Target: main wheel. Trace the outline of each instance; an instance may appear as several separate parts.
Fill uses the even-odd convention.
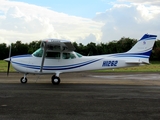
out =
[[[21,83],[23,84],[27,83],[27,78],[26,77],[22,77],[20,80]]]
[[[60,78],[54,75],[53,75],[51,79],[52,80],[52,84],[55,85],[61,84],[60,83]]]

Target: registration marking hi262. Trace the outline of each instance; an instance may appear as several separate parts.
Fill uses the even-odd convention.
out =
[[[117,60],[112,60],[114,61],[103,61],[102,67],[113,66],[117,66],[118,62]]]

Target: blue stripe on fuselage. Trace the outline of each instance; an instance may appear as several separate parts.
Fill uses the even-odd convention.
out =
[[[43,66],[43,70],[64,70],[77,68],[91,64],[101,60],[103,58],[100,59],[92,60],[80,63],[76,64],[61,66]],[[25,64],[12,61],[12,63],[16,64],[23,67],[34,69],[40,69],[41,66],[33,65]]]
[[[115,57],[136,57],[145,58],[149,58],[151,53],[151,49],[150,51],[139,53],[123,53],[113,54],[110,56]]]

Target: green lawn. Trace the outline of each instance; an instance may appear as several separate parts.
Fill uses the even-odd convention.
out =
[[[8,66],[8,62],[4,61],[5,60],[0,60],[0,72],[7,72]],[[15,72],[15,71],[12,66],[11,64],[10,68],[10,72]]]
[[[155,62],[150,62],[151,64],[150,65],[146,65],[135,67],[124,68],[110,69],[100,70],[96,70],[96,72],[160,72],[160,61],[153,61]],[[3,60],[0,60],[0,72],[7,72],[7,69],[8,63]],[[15,72],[15,71],[11,65],[10,70],[10,72]]]

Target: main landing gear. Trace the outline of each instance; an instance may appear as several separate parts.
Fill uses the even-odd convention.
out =
[[[57,75],[53,75],[51,78],[51,81],[53,85],[59,85],[60,84],[60,80],[59,76],[58,78],[59,74],[55,74]],[[20,80],[20,82],[23,84],[27,83],[27,74],[24,74],[24,78],[23,76]]]
[[[51,81],[53,85],[57,85],[60,84],[60,80],[59,75],[61,73],[57,72],[56,74],[51,77]]]
[[[60,78],[55,75],[54,74],[51,78],[52,84],[54,85],[58,85],[60,82]]]

